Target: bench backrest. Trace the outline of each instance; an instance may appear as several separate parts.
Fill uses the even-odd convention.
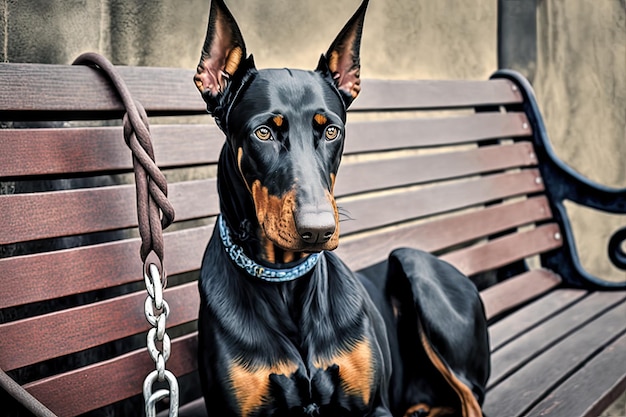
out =
[[[0,214],[0,366],[57,414],[74,416],[139,394],[144,376],[155,368],[144,346],[148,325],[143,315],[145,292],[142,279],[131,157],[122,137],[120,103],[103,77],[93,68],[50,65],[0,64]],[[344,218],[339,254],[355,270],[383,261],[391,249],[407,245],[437,253],[483,285],[503,275],[524,274],[518,297],[528,297],[556,282],[551,273],[542,269],[526,271],[523,260],[561,246],[560,231],[550,212],[531,139],[532,130],[525,113],[507,110],[519,107],[523,97],[511,81],[501,79],[486,81],[394,81],[364,80],[362,94],[351,108],[344,157],[335,189]],[[176,222],[165,234],[165,265],[170,281],[164,295],[171,308],[168,333],[173,336],[172,355],[166,367],[179,376],[195,370],[196,320],[199,300],[196,287],[197,271],[219,209],[215,184],[215,165],[224,138],[207,114],[188,70],[120,67],[120,72],[134,95],[149,112],[157,162],[169,179],[169,196],[176,210]],[[487,305],[491,317],[508,307],[495,302]]]

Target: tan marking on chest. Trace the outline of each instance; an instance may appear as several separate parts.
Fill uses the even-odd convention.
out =
[[[284,375],[288,377],[297,371],[298,366],[293,363],[279,363],[271,366],[251,367],[246,366],[236,363],[232,363],[230,369],[229,375],[234,394],[237,400],[239,407],[241,416],[246,417],[263,405],[268,398],[269,394],[269,378],[271,374]]]
[[[318,359],[314,364],[315,368],[325,369],[336,364],[339,368],[339,375],[342,388],[346,394],[354,396],[360,396],[365,404],[369,404],[374,377],[374,364],[373,355],[370,344],[366,339],[358,342],[347,350],[343,350],[334,356],[328,359]]]

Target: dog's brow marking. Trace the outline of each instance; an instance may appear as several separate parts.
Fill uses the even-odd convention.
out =
[[[229,376],[239,407],[241,416],[246,417],[262,406],[264,402],[268,400],[269,392],[269,376],[272,374],[290,376],[295,373],[298,367],[296,364],[285,362],[278,363],[271,366],[249,367],[235,362],[231,364]]]
[[[272,120],[274,124],[278,127],[281,127],[283,123],[283,119],[284,120],[282,115],[275,115]]]
[[[315,368],[325,369],[336,364],[339,368],[339,374],[341,385],[346,394],[355,396],[360,395],[364,404],[369,404],[370,397],[374,380],[374,362],[373,355],[370,344],[368,340],[360,340],[348,350],[341,350],[334,356],[329,359],[318,359],[314,364]]]
[[[327,119],[324,115],[317,113],[314,117],[314,121],[319,125],[321,126],[326,124],[327,123]]]

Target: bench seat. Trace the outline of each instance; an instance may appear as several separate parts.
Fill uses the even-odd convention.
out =
[[[552,152],[531,87],[519,74],[502,70],[488,80],[363,80],[363,92],[350,110],[343,164],[338,174],[335,192],[342,216],[339,254],[353,270],[380,266],[391,249],[408,246],[430,251],[462,270],[479,287],[490,323],[492,374],[484,407],[487,416],[596,416],[626,390],[626,282],[599,278],[581,268],[564,200],[614,214],[626,214],[626,191],[591,183],[561,162]],[[0,63],[0,254],[0,369],[59,416],[139,414],[143,408],[142,380],[155,366],[145,349],[145,333],[149,327],[142,313],[146,294],[143,284],[131,159],[119,125],[124,110],[113,88],[99,70],[90,67]],[[149,112],[156,160],[169,182],[169,198],[176,211],[176,221],[165,233],[165,267],[169,275],[165,298],[172,308],[167,330],[173,341],[167,368],[180,378],[182,415],[202,415],[195,358],[199,297],[196,286],[199,265],[219,210],[215,180],[216,162],[224,138],[205,111],[203,102],[192,83],[193,71],[163,68],[118,67],[133,95]],[[624,268],[624,228],[612,235],[611,256],[617,268]],[[0,403],[7,404],[8,415],[30,415],[5,391],[0,391]]]

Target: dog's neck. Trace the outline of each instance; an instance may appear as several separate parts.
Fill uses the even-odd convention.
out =
[[[309,254],[303,253],[286,251],[272,243],[264,234],[257,219],[253,200],[251,195],[239,173],[234,153],[227,141],[222,150],[219,161],[217,179],[218,177],[218,191],[220,199],[220,210],[230,230],[233,241],[240,246],[248,257],[267,266],[282,267],[305,258]]]

